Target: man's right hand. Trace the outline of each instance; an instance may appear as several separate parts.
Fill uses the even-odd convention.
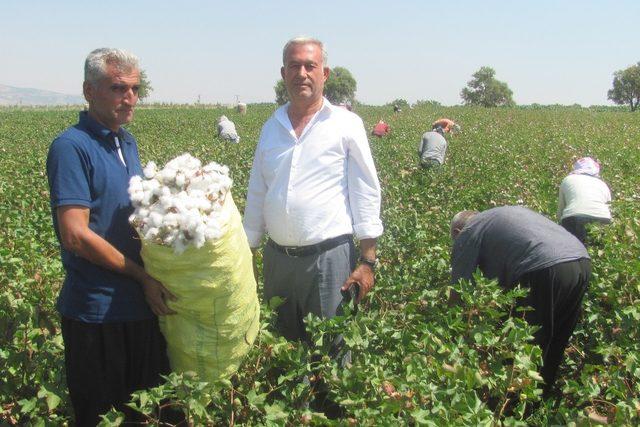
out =
[[[148,275],[141,281],[146,300],[153,312],[158,316],[176,314],[176,312],[168,307],[165,302],[169,299],[173,301],[178,300],[163,284],[152,277]]]

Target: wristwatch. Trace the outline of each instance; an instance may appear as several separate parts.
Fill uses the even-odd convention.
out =
[[[368,259],[361,256],[358,260],[358,263],[367,265],[375,272],[379,264],[379,262],[378,258],[372,259]]]

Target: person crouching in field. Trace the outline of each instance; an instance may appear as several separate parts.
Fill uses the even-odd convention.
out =
[[[519,284],[529,290],[529,294],[520,305],[532,307],[533,311],[526,312],[525,317],[528,322],[541,327],[534,335],[535,342],[541,347],[543,354],[541,375],[544,380],[544,395],[548,396],[552,388],[569,339],[577,323],[581,309],[581,303],[589,282],[591,273],[591,262],[585,247],[571,234],[559,225],[539,214],[521,206],[507,206],[490,209],[479,213],[475,211],[463,211],[456,214],[451,223],[451,234],[453,245],[451,260],[452,273],[452,284],[462,279],[472,281],[474,272],[478,267],[487,278],[496,279],[503,288],[510,289]]]
[[[572,171],[560,184],[557,217],[561,225],[575,236],[584,244],[586,240],[586,224],[594,222],[599,223],[610,223],[611,217],[609,206],[611,195],[608,185],[599,177],[600,165],[590,157],[579,158],[574,164]]]
[[[381,138],[389,133],[391,129],[390,126],[381,119],[380,119],[376,125],[374,127],[372,131],[372,135],[376,136],[380,138]]]
[[[421,142],[418,148],[418,152],[420,164],[422,167],[427,169],[438,168],[444,163],[446,155],[447,146],[447,142],[444,136],[443,128],[438,126],[432,130],[425,133],[422,136]]]
[[[439,127],[442,128],[443,132],[448,133],[461,132],[461,127],[452,120],[447,118],[440,118],[431,124],[433,130]]]
[[[140,86],[140,69],[137,57],[119,49],[102,48],[92,51],[86,59],[83,92],[89,104],[88,111],[80,112],[79,123],[60,134],[51,144],[47,159],[47,168],[53,224],[59,243],[66,276],[57,301],[57,308],[61,315],[62,335],[65,347],[65,363],[67,383],[77,426],[96,426],[100,416],[112,407],[124,412],[128,421],[141,421],[125,404],[133,391],[158,385],[161,381],[160,374],[169,374],[169,366],[165,341],[160,332],[156,315],[173,314],[164,301],[173,297],[163,285],[145,272],[140,256],[140,243],[127,219],[133,210],[127,191],[130,177],[143,174],[135,138],[121,126],[132,120]]]
[[[235,124],[224,115],[222,115],[218,120],[217,130],[218,132],[218,136],[223,139],[235,143],[240,143],[240,137],[238,136]]]

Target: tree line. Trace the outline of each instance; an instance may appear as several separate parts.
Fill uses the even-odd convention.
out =
[[[464,105],[489,107],[514,106],[513,93],[507,83],[496,79],[494,68],[484,66],[475,72],[460,93]],[[614,72],[612,87],[607,93],[608,99],[619,105],[628,105],[632,112],[637,110],[640,105],[640,62],[625,69]],[[357,82],[349,70],[344,67],[337,66],[332,69],[324,88],[324,94],[330,102],[337,105],[342,104],[356,104],[355,94],[357,89]],[[274,87],[277,105],[283,105],[289,100],[283,80],[280,79]],[[141,85],[139,95],[140,100],[148,97],[153,89],[144,69],[141,73]],[[390,103],[399,105],[409,107],[405,100],[399,99]]]

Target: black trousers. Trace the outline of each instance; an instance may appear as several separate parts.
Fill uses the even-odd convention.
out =
[[[161,383],[160,374],[166,374],[170,372],[165,340],[160,331],[156,318],[141,321],[97,324],[84,322],[62,317],[62,333],[65,346],[65,364],[68,388],[75,415],[75,425],[95,427],[99,420],[99,415],[108,412],[112,406],[125,413],[127,421],[142,421],[136,413],[124,405],[130,398],[130,394],[136,390],[153,387]]]
[[[570,216],[562,219],[561,223],[562,227],[563,227],[577,238],[585,245],[587,234],[585,226],[589,223],[594,222],[605,224],[609,223],[611,220],[604,218],[595,218],[579,216]]]
[[[564,351],[581,313],[581,303],[588,286],[591,273],[591,263],[589,259],[579,259],[528,273],[520,278],[519,283],[530,288],[530,293],[520,304],[533,307],[533,311],[527,312],[526,319],[529,323],[540,326],[534,337],[537,344],[539,344],[543,352],[543,365],[540,373],[545,382],[544,390],[547,395],[555,381],[558,369],[564,357]]]

